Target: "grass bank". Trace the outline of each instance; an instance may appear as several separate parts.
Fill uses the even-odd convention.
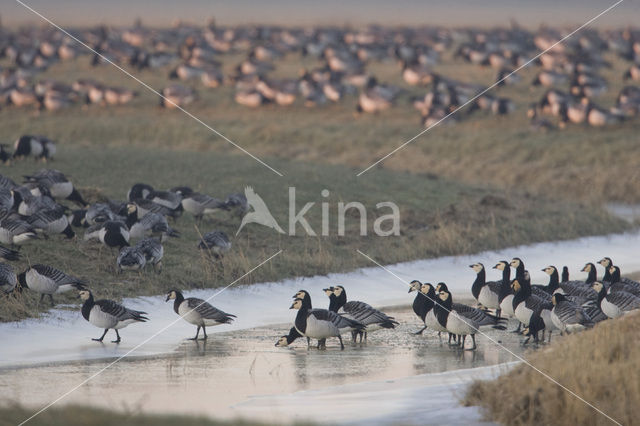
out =
[[[636,424],[640,414],[640,343],[636,337],[640,332],[640,315],[636,312],[621,319],[600,323],[592,330],[558,339],[548,348],[531,353],[527,358],[529,362],[621,424]],[[535,425],[539,424],[554,425],[576,424],[585,425],[605,425],[613,422],[580,400],[527,366],[522,365],[492,381],[475,382],[467,392],[464,401],[466,405],[480,405],[485,411],[487,418],[502,424],[515,425]]]
[[[375,170],[365,178],[357,178],[349,167],[268,159],[276,168],[287,171],[284,177],[277,176],[248,157],[186,150],[151,149],[147,148],[60,145],[58,157],[50,166],[67,173],[89,200],[124,199],[128,188],[136,182],[146,182],[160,189],[189,184],[196,190],[219,197],[251,185],[262,197],[281,226],[286,229],[289,215],[289,186],[296,187],[296,212],[308,202],[316,203],[305,217],[318,236],[308,236],[299,225],[294,236],[284,236],[260,225],[250,224],[235,237],[241,218],[226,213],[207,219],[197,228],[193,218],[186,214],[174,225],[183,235],[165,242],[164,272],[116,274],[115,253],[95,243],[82,241],[83,230],[78,230],[78,240],[70,241],[58,236],[30,242],[22,248],[23,259],[15,267],[22,271],[28,264],[45,263],[86,279],[99,297],[119,298],[128,296],[161,294],[171,288],[213,288],[226,285],[279,250],[282,254],[238,283],[245,284],[346,271],[372,265],[355,251],[359,249],[386,264],[425,258],[470,253],[522,244],[622,231],[630,225],[609,215],[598,206],[585,205],[516,193],[507,196],[492,187],[460,183],[433,175],[429,177],[385,170]],[[48,304],[38,305],[36,296],[26,290],[21,296],[0,302],[0,321],[10,321],[34,315],[48,308]],[[199,235],[215,229],[223,230],[232,237],[233,249],[220,261],[213,262],[197,248]],[[372,230],[376,216],[390,213],[388,209],[377,209],[375,204],[386,201],[395,202],[400,209],[400,236],[378,237]],[[337,235],[338,202],[360,201],[367,209],[367,235],[360,235],[360,218],[356,210],[349,210],[345,220],[345,236]],[[4,167],[1,172],[17,180],[43,166],[30,160]],[[322,202],[329,204],[329,236],[321,236]],[[76,303],[72,296],[60,295],[57,300]],[[327,198],[320,194],[325,188],[330,192]]]
[[[123,413],[101,409],[70,405],[63,407],[52,407],[31,420],[29,424],[35,426],[170,426],[178,424],[184,426],[248,426],[267,425],[262,423],[238,420],[228,421],[222,421],[214,420],[204,417],[173,415],[155,415],[132,413]],[[6,426],[18,424],[34,414],[34,410],[18,406],[0,407],[0,426]]]

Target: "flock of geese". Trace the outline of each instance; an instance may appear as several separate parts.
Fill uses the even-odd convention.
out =
[[[614,54],[629,65],[620,80],[640,82],[640,32],[629,29],[605,31],[583,29],[579,34],[554,46],[564,34],[561,30],[546,28],[531,32],[516,26],[500,29],[388,28],[373,26],[360,30],[330,27],[299,29],[261,26],[221,27],[212,22],[204,27],[182,24],[162,29],[146,28],[139,22],[131,28],[109,28],[104,26],[73,30],[73,35],[92,48],[92,52],[58,31],[41,27],[24,28],[14,32],[0,29],[0,55],[12,65],[0,70],[0,103],[20,107],[34,106],[44,110],[58,110],[77,104],[114,106],[131,102],[139,93],[123,87],[115,87],[90,79],[80,79],[70,84],[37,76],[57,62],[75,60],[81,56],[90,56],[94,67],[106,64],[105,58],[119,65],[139,70],[148,69],[166,73],[169,82],[162,90],[161,106],[168,108],[187,105],[198,98],[197,86],[212,90],[224,85],[235,87],[234,101],[254,109],[269,104],[288,106],[296,104],[312,107],[340,102],[349,97],[357,99],[357,112],[378,113],[391,108],[402,94],[409,93],[425,127],[431,126],[461,106],[471,103],[465,112],[451,117],[450,122],[461,121],[478,109],[499,115],[511,114],[517,107],[512,100],[499,94],[486,93],[470,102],[494,81],[498,87],[521,84],[522,77],[511,73],[541,51],[547,51],[530,65],[540,69],[530,86],[549,89],[527,111],[533,129],[546,130],[557,126],[543,116],[556,117],[558,128],[571,123],[601,126],[620,122],[637,116],[640,109],[640,88],[633,85],[624,86],[617,96],[615,105],[606,108],[596,103],[595,99],[607,92],[609,84],[600,72],[613,66],[603,55]],[[496,77],[483,85],[453,79],[436,69],[446,59],[454,63],[466,62],[481,69],[493,69]],[[280,78],[273,77],[282,59],[291,54],[317,59],[317,66],[300,70],[299,75]],[[371,64],[396,62],[403,82],[418,89],[409,91],[398,86],[380,81],[371,70]],[[223,70],[224,60],[230,57],[237,61],[230,72]]]
[[[444,281],[435,285],[414,280],[409,285],[409,293],[417,292],[412,307],[424,327],[415,334],[422,334],[426,328],[439,333],[448,333],[450,345],[465,348],[466,337],[471,336],[473,344],[469,350],[476,350],[475,334],[481,333],[481,326],[506,331],[507,320],[513,318],[519,323],[517,330],[526,336],[524,345],[533,337],[536,343],[540,343],[539,332],[544,343],[546,332],[550,341],[552,332],[573,333],[592,327],[598,322],[619,317],[627,313],[640,309],[640,283],[620,276],[620,269],[607,256],[598,262],[604,269],[602,280],[597,280],[597,272],[594,263],[587,263],[582,270],[588,274],[585,281],[569,280],[567,267],[563,267],[562,278],[555,266],[548,266],[542,270],[550,276],[547,285],[532,285],[529,274],[520,258],[499,262],[493,267],[503,273],[500,281],[486,281],[486,272],[483,264],[477,263],[469,266],[476,272],[476,278],[471,287],[471,294],[478,303],[478,308],[454,302],[452,295]],[[325,348],[327,338],[337,337],[343,350],[342,333],[351,331],[353,342],[360,336],[382,328],[394,328],[399,322],[364,302],[347,300],[346,293],[342,285],[323,289],[330,300],[328,309],[313,309],[309,293],[303,289],[296,293],[291,308],[299,310],[288,334],[280,337],[275,346],[288,346],[300,337],[306,337],[308,346],[311,339],[317,339],[319,348]],[[515,278],[511,279],[511,268],[515,269]]]
[[[74,240],[78,230],[84,229],[84,240],[96,240],[105,246],[118,251],[115,261],[118,272],[131,270],[140,271],[149,265],[160,274],[164,252],[163,241],[169,237],[179,237],[180,233],[172,227],[184,211],[192,214],[197,221],[203,221],[204,216],[221,211],[243,215],[249,210],[246,195],[232,192],[223,200],[193,191],[190,187],[181,186],[166,190],[157,190],[145,183],[136,183],[127,191],[126,200],[89,204],[66,176],[56,169],[43,169],[25,177],[22,185],[0,174],[0,245],[0,257],[7,262],[19,260],[21,256],[18,246],[58,235],[64,240]],[[485,326],[505,331],[507,319],[516,318],[528,341],[532,336],[537,343],[541,331],[543,343],[547,332],[550,340],[552,332],[571,333],[590,327],[608,318],[615,318],[640,308],[640,283],[621,276],[620,268],[607,256],[598,262],[604,269],[604,275],[598,280],[595,264],[587,263],[582,270],[588,274],[585,281],[569,280],[568,268],[564,267],[561,274],[553,265],[542,270],[550,276],[547,285],[533,284],[521,258],[498,262],[493,268],[502,272],[502,280],[487,282],[485,266],[479,262],[470,266],[477,275],[470,292],[479,304],[477,308],[455,302],[445,283],[422,283],[416,280],[410,283],[409,292],[417,292],[412,308],[424,326],[418,335],[426,329],[448,334],[450,344],[465,347],[466,336],[470,336],[476,349],[475,335]],[[298,338],[316,339],[318,348],[326,348],[326,339],[336,337],[343,349],[342,333],[351,333],[353,342],[366,340],[369,333],[382,328],[393,329],[399,322],[363,301],[348,300],[345,287],[338,285],[323,289],[329,300],[329,309],[312,308],[310,292],[298,291],[290,308],[298,311],[289,333],[278,340],[275,346],[288,346]],[[10,263],[0,262],[0,291],[9,297],[27,289],[39,294],[41,302],[47,296],[52,306],[54,294],[76,290],[84,302],[81,311],[84,318],[105,331],[98,341],[102,341],[108,330],[113,329],[120,343],[119,329],[135,322],[147,322],[146,313],[129,309],[111,300],[95,300],[86,280],[69,274],[53,266],[35,263],[17,274]],[[197,326],[196,340],[202,330],[206,339],[206,327],[231,323],[236,316],[224,312],[197,298],[186,298],[175,288],[167,294],[167,301],[174,300],[174,311],[188,322]],[[5,153],[15,160],[23,158],[50,159],[56,151],[55,143],[46,137],[22,136],[15,141],[13,153]],[[209,253],[212,259],[221,258],[232,246],[225,232],[214,230],[203,235],[197,246]],[[74,203],[80,208],[71,209],[63,201]],[[511,279],[511,268],[515,269],[515,278]]]

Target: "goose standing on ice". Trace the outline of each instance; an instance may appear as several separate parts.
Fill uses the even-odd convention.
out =
[[[501,281],[486,281],[486,271],[484,265],[481,263],[476,263],[469,266],[471,268],[476,272],[477,276],[471,288],[472,295],[478,302],[483,307],[496,310],[498,318],[500,316],[500,303],[499,299],[501,286]]]
[[[173,310],[186,321],[197,326],[197,332],[195,337],[188,340],[197,340],[199,335],[200,329],[202,328],[204,335],[203,339],[207,339],[206,327],[216,326],[223,324],[230,324],[236,316],[231,314],[226,313],[214,307],[204,300],[192,297],[188,298],[184,298],[183,294],[179,290],[173,289],[167,294],[166,301],[174,300]]]
[[[425,304],[428,308],[424,321],[426,327],[438,332],[438,336],[440,339],[442,333],[448,333],[448,343],[450,346],[453,339],[454,344],[458,344],[458,336],[448,331],[445,326],[441,325],[436,316],[435,313],[434,307],[440,300],[437,294],[434,286],[430,283],[425,283],[421,285],[419,292],[428,300]]]
[[[277,347],[285,347],[290,345],[294,341],[298,338],[303,337],[296,329],[295,327],[291,327],[290,331],[288,335],[284,335],[279,338],[275,345]]]
[[[563,333],[567,332],[570,333],[593,327],[594,323],[588,314],[583,308],[560,293],[555,293],[552,297],[553,308],[551,312],[551,319],[555,326]]]
[[[96,327],[104,329],[104,332],[100,338],[93,338],[94,341],[102,342],[109,329],[113,329],[116,333],[117,339],[111,342],[116,343],[121,343],[121,338],[118,330],[134,322],[143,322],[147,321],[146,312],[131,310],[111,300],[102,299],[95,301],[92,292],[85,289],[78,292],[80,297],[84,302],[81,311],[82,315],[85,319]]]
[[[392,329],[399,323],[395,319],[374,308],[368,304],[360,301],[347,301],[347,296],[344,287],[340,286],[334,286],[334,292],[336,299],[335,304],[336,312],[347,318],[352,319],[366,326],[364,333],[360,332],[360,340],[362,341],[363,333],[365,341],[367,338],[367,333],[373,331],[383,328]],[[353,332],[353,340],[355,343],[357,333]]]

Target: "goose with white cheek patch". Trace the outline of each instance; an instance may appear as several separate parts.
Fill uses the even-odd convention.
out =
[[[336,299],[336,304],[337,312],[343,316],[357,321],[365,326],[364,333],[360,332],[360,340],[362,343],[363,333],[365,341],[367,339],[367,333],[378,330],[383,328],[392,329],[399,323],[393,318],[374,308],[365,302],[357,301],[347,301],[347,295],[343,286],[334,286],[334,292]],[[355,343],[357,334],[354,332],[352,336]]]
[[[167,294],[166,301],[174,300],[173,310],[186,321],[197,326],[197,332],[195,337],[188,340],[197,340],[199,335],[200,329],[202,328],[204,335],[203,339],[207,339],[206,327],[210,327],[225,324],[231,324],[236,316],[222,311],[214,307],[204,300],[192,297],[188,298],[184,298],[183,294],[178,290],[173,289]]]
[[[412,308],[415,314],[420,318],[424,325],[422,329],[415,333],[417,335],[421,335],[428,327],[425,320],[427,314],[433,307],[433,300],[429,300],[426,295],[421,292],[422,284],[419,280],[414,280],[410,283],[408,293],[416,291],[417,293],[412,305]]]
[[[53,294],[62,293],[73,289],[82,290],[86,289],[86,285],[85,281],[65,273],[51,266],[40,264],[35,264],[17,276],[20,285],[40,294],[40,301],[42,301],[45,295],[49,297],[51,305],[54,306]]]
[[[461,346],[465,350],[466,335],[471,335],[473,342],[473,346],[468,350],[474,350],[477,348],[475,340],[475,336],[480,326],[480,322],[475,319],[473,315],[465,311],[458,311],[453,308],[453,300],[451,294],[447,291],[443,290],[438,293],[439,301],[434,307],[436,317],[441,325],[446,328],[449,332],[462,337]]]
[[[290,308],[298,310],[294,324],[295,329],[300,335],[318,340],[318,349],[324,348],[326,339],[332,337],[338,337],[342,351],[344,346],[338,325],[340,322],[345,321],[349,323],[350,327],[358,331],[364,331],[364,325],[348,319],[328,310],[322,309],[311,309],[309,300],[306,302],[301,299],[295,299]]]
[[[549,340],[551,337],[551,331],[556,327],[552,324],[551,315],[551,311],[553,307],[552,303],[545,300],[531,293],[531,286],[528,280],[524,279],[520,280],[516,278],[512,281],[511,286],[515,295],[513,299],[513,307],[516,318],[522,323],[524,327],[528,327],[532,314],[538,314],[543,319],[545,327],[543,333],[548,330],[549,332]],[[544,341],[544,333],[543,338]]]
[[[627,313],[640,308],[640,299],[632,294],[624,291],[611,292],[609,293],[602,282],[597,281],[592,285],[594,290],[598,293],[598,303],[602,312],[610,318],[617,318]]]
[[[288,335],[284,335],[279,338],[275,345],[277,347],[285,347],[290,345],[294,341],[298,338],[303,337],[296,329],[295,327],[292,327]]]
[[[630,279],[626,278],[621,278],[621,272],[619,267],[613,265],[609,267],[610,277],[610,284],[608,287],[609,292],[621,291],[625,291],[632,294],[637,297],[640,297],[640,283]]]
[[[486,271],[484,265],[481,263],[476,263],[469,266],[471,268],[476,272],[477,276],[471,288],[472,295],[478,302],[483,307],[496,310],[499,317],[500,315],[500,304],[499,300],[501,285],[501,281],[486,281]]]
[[[364,325],[355,320],[348,318],[341,314],[337,314],[331,317],[332,320],[338,328],[341,333],[348,332],[352,332],[364,329]],[[303,301],[303,305],[307,308],[311,310],[312,308],[311,295],[305,290],[299,290],[293,297],[293,299],[299,299]],[[325,342],[319,342],[321,347]]]
[[[564,295],[556,292],[552,297],[553,308],[551,312],[551,319],[555,326],[563,333],[571,333],[583,330],[594,326],[594,323],[586,311],[581,306],[570,300]]]
[[[436,316],[433,308],[439,301],[435,288],[431,283],[423,283],[419,290],[420,294],[428,301],[424,303],[428,308],[424,321],[426,327],[438,332],[438,337],[441,337],[442,332],[448,333],[448,344],[451,345],[452,339],[456,345],[457,343],[458,336],[448,331],[445,326],[441,325]]]
[[[81,311],[83,317],[93,325],[104,330],[102,337],[91,339],[95,341],[102,342],[109,329],[113,329],[116,333],[117,339],[112,343],[120,343],[121,339],[118,330],[123,328],[132,323],[137,322],[143,322],[147,321],[146,312],[131,310],[111,300],[102,299],[100,300],[94,300],[93,294],[88,290],[81,290],[79,293],[80,297],[84,302]]]

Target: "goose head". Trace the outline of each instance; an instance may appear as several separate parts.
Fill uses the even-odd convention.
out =
[[[450,293],[447,291],[440,291],[438,294],[440,299],[443,301],[447,301],[450,297]]]
[[[584,267],[581,270],[581,272],[591,272],[594,266],[592,263],[586,263]]]
[[[512,259],[510,263],[510,266],[514,268],[517,268],[523,263],[521,259],[516,257]]]
[[[300,290],[291,298],[296,299],[300,299],[302,300],[308,297],[310,297],[309,293],[305,290]]]
[[[471,265],[468,266],[471,268],[477,273],[480,273],[483,269],[484,271],[484,265],[481,263],[475,263]]]
[[[344,288],[341,286],[336,286],[334,289],[334,294],[338,297],[344,292]]]
[[[431,288],[432,288],[432,284],[430,283],[423,283],[420,288],[420,292],[424,294],[428,294]]]
[[[334,294],[334,287],[324,288],[323,290],[328,297],[329,297]]]
[[[499,262],[492,268],[495,269],[503,271],[509,266],[509,264],[508,262],[503,260]]]
[[[289,309],[293,309],[298,310],[302,308],[302,300],[300,299],[295,299],[293,303],[292,304]]]
[[[547,267],[542,269],[542,271],[549,275],[552,275],[555,271],[556,273],[556,268],[553,266],[549,266]]]
[[[446,284],[444,282],[440,282],[436,285],[435,289],[437,293],[441,292],[443,291],[448,292],[448,288]]]
[[[597,262],[605,268],[610,268],[613,264],[611,258],[607,257],[605,257],[600,260],[600,261]]]
[[[410,286],[408,292],[409,293],[413,292],[414,291],[420,291],[421,289],[422,284],[421,282],[417,280],[413,280],[409,285]]]
[[[80,290],[78,293],[81,300],[85,301],[89,299],[91,296],[91,292],[88,290]]]
[[[601,291],[604,287],[603,283],[598,281],[596,281],[592,284],[592,288],[598,293],[602,292]]]
[[[166,302],[170,301],[168,300],[173,300],[177,298],[178,291],[176,290],[170,290],[167,294],[165,301]]]

